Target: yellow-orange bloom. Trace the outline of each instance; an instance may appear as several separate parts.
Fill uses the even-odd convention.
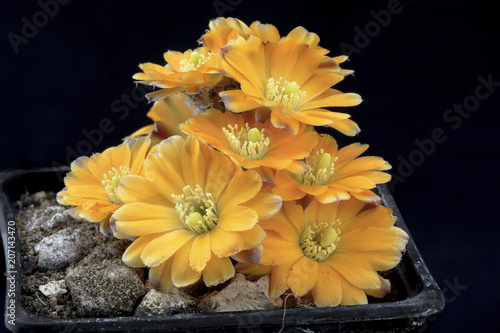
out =
[[[325,56],[323,50],[316,45],[319,40],[308,35],[306,30],[298,28],[278,42],[271,42],[265,43],[260,39],[254,36],[250,36],[246,39],[239,37],[222,48],[220,53],[221,64],[227,75],[241,84],[241,90],[227,90],[219,93],[227,109],[239,113],[259,108],[270,109],[270,119],[275,127],[285,128],[294,134],[298,132],[299,124],[303,123],[316,126],[329,126],[351,136],[360,132],[357,124],[350,120],[348,114],[329,111],[325,107],[340,107],[358,105],[361,101],[360,95],[353,93],[343,93],[330,87],[344,79],[343,72],[335,70],[332,64],[334,60]]]
[[[139,83],[153,86],[161,89],[147,94],[148,101],[159,101],[172,94],[183,91],[190,93],[196,93],[202,88],[212,88],[218,84],[224,85],[226,82],[223,71],[218,67],[215,55],[203,46],[194,50],[189,50],[183,53],[174,51],[169,51],[163,54],[167,64],[163,66],[151,63],[139,64],[144,73],[137,73],[132,77]]]
[[[253,35],[259,38],[264,42],[273,41],[278,41],[280,37],[278,30],[272,24],[263,24],[258,21],[253,22],[250,27],[240,20],[235,18],[226,18],[220,17],[209,22],[209,30],[201,37],[200,41],[213,53],[218,53],[222,47],[224,47],[228,42],[237,38],[240,36],[246,39],[251,35]]]
[[[144,126],[129,136],[131,137],[144,136],[149,136],[154,144],[158,143],[163,140],[171,136],[176,135],[186,136],[179,128],[179,124],[181,124],[191,117],[195,115],[197,110],[195,105],[182,93],[176,93],[178,94],[171,95],[162,100],[155,102],[153,106],[147,114],[147,116],[153,120],[154,124]]]
[[[185,139],[179,136],[173,136],[159,143],[156,154],[150,154],[145,163],[145,176],[128,176],[123,179],[117,194],[125,204],[113,214],[111,225],[122,238],[138,237],[123,254],[123,261],[133,267],[150,266],[149,278],[153,287],[163,292],[169,291],[174,285],[178,287],[186,286],[194,283],[202,277],[207,287],[229,280],[234,274],[234,267],[229,257],[260,245],[266,234],[257,222],[274,216],[281,208],[281,197],[261,191],[262,181],[259,175],[254,171],[244,171],[233,163],[228,157],[204,144],[200,144],[197,138],[191,137]]]
[[[378,205],[365,203],[353,198],[349,200],[324,205],[315,200],[305,211],[298,205],[293,202],[285,202],[280,213],[268,221],[262,221],[261,225],[266,231],[268,236],[262,244],[264,249],[259,266],[255,264],[238,264],[238,270],[250,274],[260,274],[268,272],[270,267],[259,267],[260,265],[271,266],[270,297],[275,298],[290,290],[300,298],[310,292],[317,306],[328,306],[362,304],[367,304],[367,295],[382,297],[390,291],[390,282],[378,275],[377,271],[384,271],[395,267],[401,259],[401,253],[407,244],[408,236],[402,229],[394,226],[395,219],[391,209]]]
[[[239,114],[228,112],[224,113],[216,109],[211,109],[206,112],[191,118],[184,124],[179,125],[181,129],[189,135],[196,135],[200,140],[213,146],[227,155],[240,166],[247,169],[264,166],[276,169],[283,169],[288,167],[296,160],[306,157],[311,149],[317,144],[318,134],[314,131],[305,131],[307,126],[303,125],[295,136],[283,129],[276,129],[269,120],[263,123],[256,122],[254,115],[250,112]]]
[[[108,148],[104,152],[95,154],[90,157],[84,156],[77,158],[71,165],[71,170],[64,179],[65,188],[57,194],[57,200],[60,204],[74,206],[70,211],[74,216],[85,219],[91,222],[101,222],[101,231],[106,233],[109,228],[109,218],[113,212],[122,206],[122,201],[118,198],[116,191],[123,177],[130,174],[137,175],[142,173],[143,163],[150,147],[150,140],[146,138],[132,138],[115,147]]]
[[[272,189],[273,193],[280,195],[285,201],[302,199],[308,195],[311,200],[313,196],[322,203],[329,203],[341,200],[346,200],[353,196],[360,200],[368,202],[380,200],[380,197],[370,190],[378,185],[390,181],[390,175],[381,171],[390,169],[391,165],[381,158],[372,156],[359,157],[369,146],[358,143],[352,144],[339,150],[336,140],[329,135],[321,134],[318,143],[305,160],[308,169],[295,173],[284,170],[277,171],[275,178],[276,186]]]

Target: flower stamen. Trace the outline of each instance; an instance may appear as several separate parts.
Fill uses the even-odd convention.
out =
[[[273,102],[280,103],[292,109],[297,110],[300,105],[302,100],[306,95],[305,91],[300,90],[300,86],[294,81],[290,82],[286,81],[282,82],[282,77],[277,81],[273,78],[268,79],[268,84],[267,84],[265,97]]]
[[[323,149],[319,149],[315,154],[312,154],[306,157],[306,164],[311,168],[308,170],[306,170],[299,174],[293,174],[292,176],[295,180],[301,184],[310,185],[326,185],[330,183],[330,179],[334,172],[334,164],[338,158],[332,158],[329,153],[325,153]]]
[[[208,233],[217,226],[218,219],[215,202],[211,193],[205,193],[198,184],[194,190],[187,184],[183,189],[184,194],[176,195],[172,194],[172,196],[176,202],[175,207],[179,213],[181,219],[188,229],[199,235]]]
[[[212,57],[212,53],[207,53],[208,57],[203,54],[193,51],[189,59],[182,59],[180,62],[180,69],[182,72],[186,72],[198,69],[200,67],[206,63]]]
[[[264,133],[264,129],[252,128],[251,129],[247,122],[244,127],[240,128],[237,124],[221,128],[229,142],[231,151],[245,157],[251,161],[263,159],[266,155],[270,140]]]
[[[337,220],[329,223],[327,222],[323,222],[313,226],[314,227],[308,226],[298,242],[304,255],[318,262],[323,262],[333,253],[340,239],[340,220]]]
[[[113,203],[118,205],[122,203],[116,194],[116,190],[118,187],[122,178],[127,175],[131,174],[130,167],[126,166],[120,166],[118,171],[114,166],[111,170],[104,174],[101,183],[104,186],[109,198]]]

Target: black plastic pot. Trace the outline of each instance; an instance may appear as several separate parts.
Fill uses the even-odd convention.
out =
[[[22,331],[70,332],[91,331],[122,332],[206,331],[227,332],[231,331],[248,332],[278,332],[284,324],[283,332],[422,332],[427,325],[426,321],[444,309],[444,297],[423,261],[411,237],[408,244],[406,253],[395,270],[404,284],[408,298],[400,301],[363,305],[349,306],[287,309],[284,317],[284,310],[181,314],[169,316],[65,319],[54,319],[34,315],[26,311],[20,304],[21,278],[20,255],[20,247],[16,224],[14,220],[15,202],[26,191],[32,193],[42,190],[59,191],[63,186],[62,180],[68,169],[45,168],[33,170],[17,170],[0,172],[0,201],[1,205],[0,226],[5,255],[7,279],[4,317],[6,326],[10,330],[15,332]],[[407,228],[387,186],[381,186],[378,190],[385,205],[393,209],[394,213],[398,218],[396,225],[408,232]]]

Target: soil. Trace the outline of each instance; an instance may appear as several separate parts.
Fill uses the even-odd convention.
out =
[[[48,297],[41,292],[39,287],[53,281],[59,281],[65,279],[67,274],[78,267],[98,267],[104,263],[118,261],[131,242],[130,240],[118,240],[111,236],[105,236],[99,230],[99,224],[74,219],[64,213],[66,207],[60,206],[55,199],[55,192],[40,192],[33,194],[24,194],[18,203],[19,212],[16,217],[19,233],[21,251],[22,279],[21,303],[24,308],[31,313],[46,317],[59,318],[78,318],[84,316],[132,316],[144,295],[150,290],[147,280],[147,269],[133,269],[144,286],[144,292],[137,300],[130,311],[111,313],[105,313],[94,310],[86,314],[81,314],[81,305],[77,300],[78,295],[73,295],[71,291],[52,297]],[[85,249],[81,259],[66,266],[58,269],[48,269],[40,267],[38,249],[40,241],[44,238],[67,228],[78,229],[82,231],[90,246]],[[403,283],[398,273],[394,269],[386,272],[381,272],[381,276],[390,280],[392,285],[390,293],[382,298],[368,297],[369,303],[381,303],[402,300],[408,297]],[[207,288],[201,282],[181,290],[197,299],[198,304],[209,293],[222,290],[228,283],[222,284],[214,288]],[[287,297],[286,293],[283,298],[287,307],[308,307],[315,306],[306,298]],[[95,278],[95,272],[88,270],[82,274],[89,275],[78,278],[96,281],[95,290],[99,293],[101,289],[109,291],[109,285],[99,285],[99,280]],[[192,307],[184,312],[190,312],[201,311]],[[249,281],[256,280],[249,277]],[[108,304],[111,309],[113,304]]]

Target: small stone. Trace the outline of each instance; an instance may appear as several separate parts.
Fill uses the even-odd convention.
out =
[[[248,281],[243,274],[237,273],[229,285],[219,292],[215,291],[202,300],[198,306],[201,311],[210,312],[247,311],[245,310],[270,310],[278,308],[282,306],[282,302],[280,298],[272,301],[269,297],[269,288],[270,280],[268,275],[262,277],[255,282]]]
[[[173,290],[168,293],[164,294],[154,289],[152,289],[145,295],[135,312],[135,316],[143,316],[166,315],[181,313],[191,313],[195,312],[196,301],[194,297],[179,289],[174,287]]]
[[[73,219],[67,212],[67,208],[60,206],[49,206],[34,215],[33,218],[25,226],[26,230],[32,230],[38,228],[52,229],[59,223],[64,222],[68,219],[73,220]]]
[[[38,262],[39,267],[44,269],[55,270],[66,267],[71,263],[80,260],[89,250],[92,246],[94,242],[79,229],[66,228],[61,230],[54,234],[43,238],[40,242],[38,246],[35,246],[39,253]]]
[[[119,259],[105,260],[99,263],[78,266],[67,270],[67,274],[65,278],[67,286],[71,293],[74,301],[76,303],[78,315],[82,317],[114,317],[132,314],[135,305],[140,297],[145,294],[145,287],[140,275],[143,274],[143,270],[134,269],[127,266]]]
[[[50,298],[53,297],[57,298],[59,296],[63,294],[67,293],[65,281],[63,278],[62,280],[56,281],[51,281],[44,285],[39,286],[39,290],[46,296]]]

